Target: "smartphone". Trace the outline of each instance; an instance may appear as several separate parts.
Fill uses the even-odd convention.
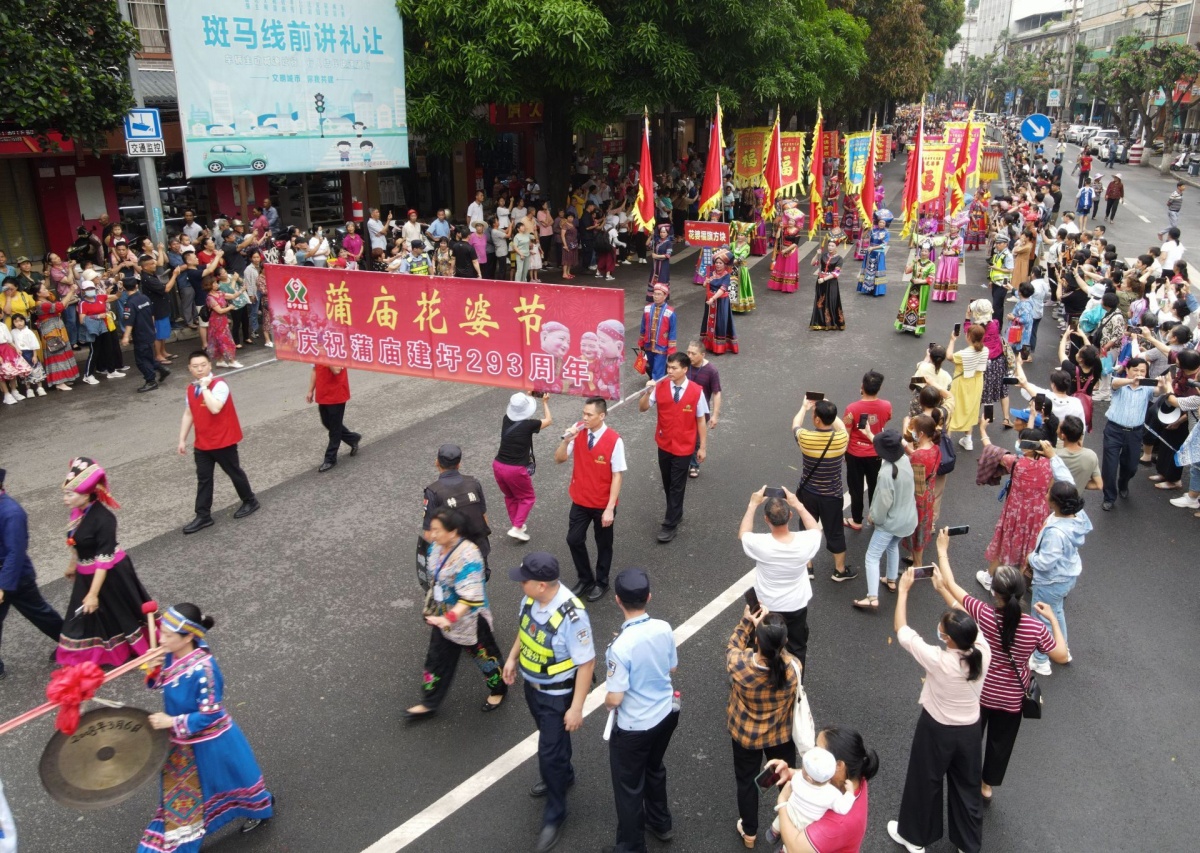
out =
[[[934,573],[935,566],[931,565],[913,567],[914,579],[931,579]]]
[[[1019,442],[1019,447],[1022,451],[1029,450],[1040,450],[1042,444],[1038,441],[1021,439]]]
[[[911,391],[918,392],[924,388],[926,384],[925,378],[920,376],[915,376],[910,378],[909,388]]]
[[[1158,379],[1144,378],[1140,378],[1137,384],[1142,387],[1155,387],[1158,383]]]
[[[1001,380],[1004,385],[1013,386],[1021,384],[1019,378],[1013,376],[1011,377],[1005,377]]]
[[[984,413],[985,419],[989,422],[994,421],[994,404],[985,404],[983,408],[984,408]]]
[[[958,526],[951,526],[947,528],[947,535],[952,536],[965,535],[969,533],[970,525],[962,525]]]
[[[764,490],[764,498],[773,498],[786,499],[786,494],[783,487],[766,487]]]
[[[869,414],[865,413],[859,415],[857,424],[857,428],[860,430],[864,429],[867,425],[869,420]]]
[[[1079,318],[1072,318],[1069,323],[1069,329],[1072,331],[1078,331],[1079,327]]]
[[[825,396],[823,392],[819,392],[805,391],[805,399],[813,402],[824,400]]]
[[[767,791],[776,786],[780,776],[779,772],[772,766],[767,766],[755,779],[755,783],[761,791]]]
[[[960,323],[956,323],[953,328],[953,334],[956,338],[961,334],[962,324]]]
[[[1046,395],[1043,393],[1039,393],[1034,396],[1033,402],[1037,411],[1040,412],[1044,409],[1046,401]]]
[[[744,594],[744,599],[752,614],[757,614],[762,610],[755,589],[752,587],[746,590]]]

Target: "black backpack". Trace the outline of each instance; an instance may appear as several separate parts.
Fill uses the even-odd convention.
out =
[[[597,251],[607,251],[612,248],[609,235],[606,229],[602,228],[596,232],[594,247]]]

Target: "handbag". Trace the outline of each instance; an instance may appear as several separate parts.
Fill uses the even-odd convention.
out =
[[[816,736],[815,723],[807,696],[801,681],[802,674],[797,662],[794,657],[790,664],[797,677],[797,698],[793,708],[792,729],[792,738],[799,757],[816,746]]]
[[[1008,330],[1007,342],[1012,345],[1019,345],[1022,339],[1024,327],[1020,321],[1012,321]]]
[[[642,375],[646,375],[647,371],[647,357],[645,351],[639,348],[634,349],[636,354],[634,364],[633,366],[636,372]]]
[[[1005,649],[1005,653],[1009,660],[1012,667],[1024,689],[1021,708],[1021,714],[1023,718],[1032,719],[1040,719],[1042,715],[1043,697],[1041,689],[1033,672],[1029,672],[1029,685],[1025,686],[1014,659],[1009,651]]]
[[[56,334],[44,334],[44,345],[47,352],[51,354],[57,354],[62,352],[68,348],[68,342]]]

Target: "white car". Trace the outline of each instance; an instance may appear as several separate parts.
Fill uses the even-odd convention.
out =
[[[1077,142],[1082,148],[1086,149],[1089,141],[1091,137],[1103,129],[1098,126],[1086,126],[1079,132]]]
[[[1073,143],[1077,142],[1079,133],[1083,130],[1084,125],[1078,124],[1071,124],[1066,131],[1066,141]]]
[[[1115,140],[1118,138],[1119,132],[1114,129],[1105,129],[1093,134],[1087,139],[1087,148],[1090,153],[1098,154],[1102,145]]]

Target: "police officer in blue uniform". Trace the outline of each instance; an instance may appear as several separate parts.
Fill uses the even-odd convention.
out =
[[[622,571],[614,583],[617,603],[625,617],[621,629],[607,650],[606,707],[616,716],[609,740],[610,767],[618,821],[616,845],[604,849],[621,853],[645,853],[645,827],[658,839],[666,842],[674,836],[666,789],[666,771],[663,760],[679,718],[671,677],[679,660],[671,626],[664,620],[652,619],[645,610],[650,599],[650,583],[646,572],[636,567]]]
[[[582,727],[584,704],[592,683],[595,653],[590,623],[582,602],[559,580],[559,562],[547,552],[531,552],[508,575],[521,584],[523,596],[519,615],[518,634],[503,669],[503,680],[510,685],[515,684],[518,668],[525,677],[525,699],[539,729],[538,756],[541,781],[530,788],[531,797],[546,797],[542,828],[533,848],[534,853],[544,853],[556,845],[566,814],[566,791],[574,782],[570,733]]]

